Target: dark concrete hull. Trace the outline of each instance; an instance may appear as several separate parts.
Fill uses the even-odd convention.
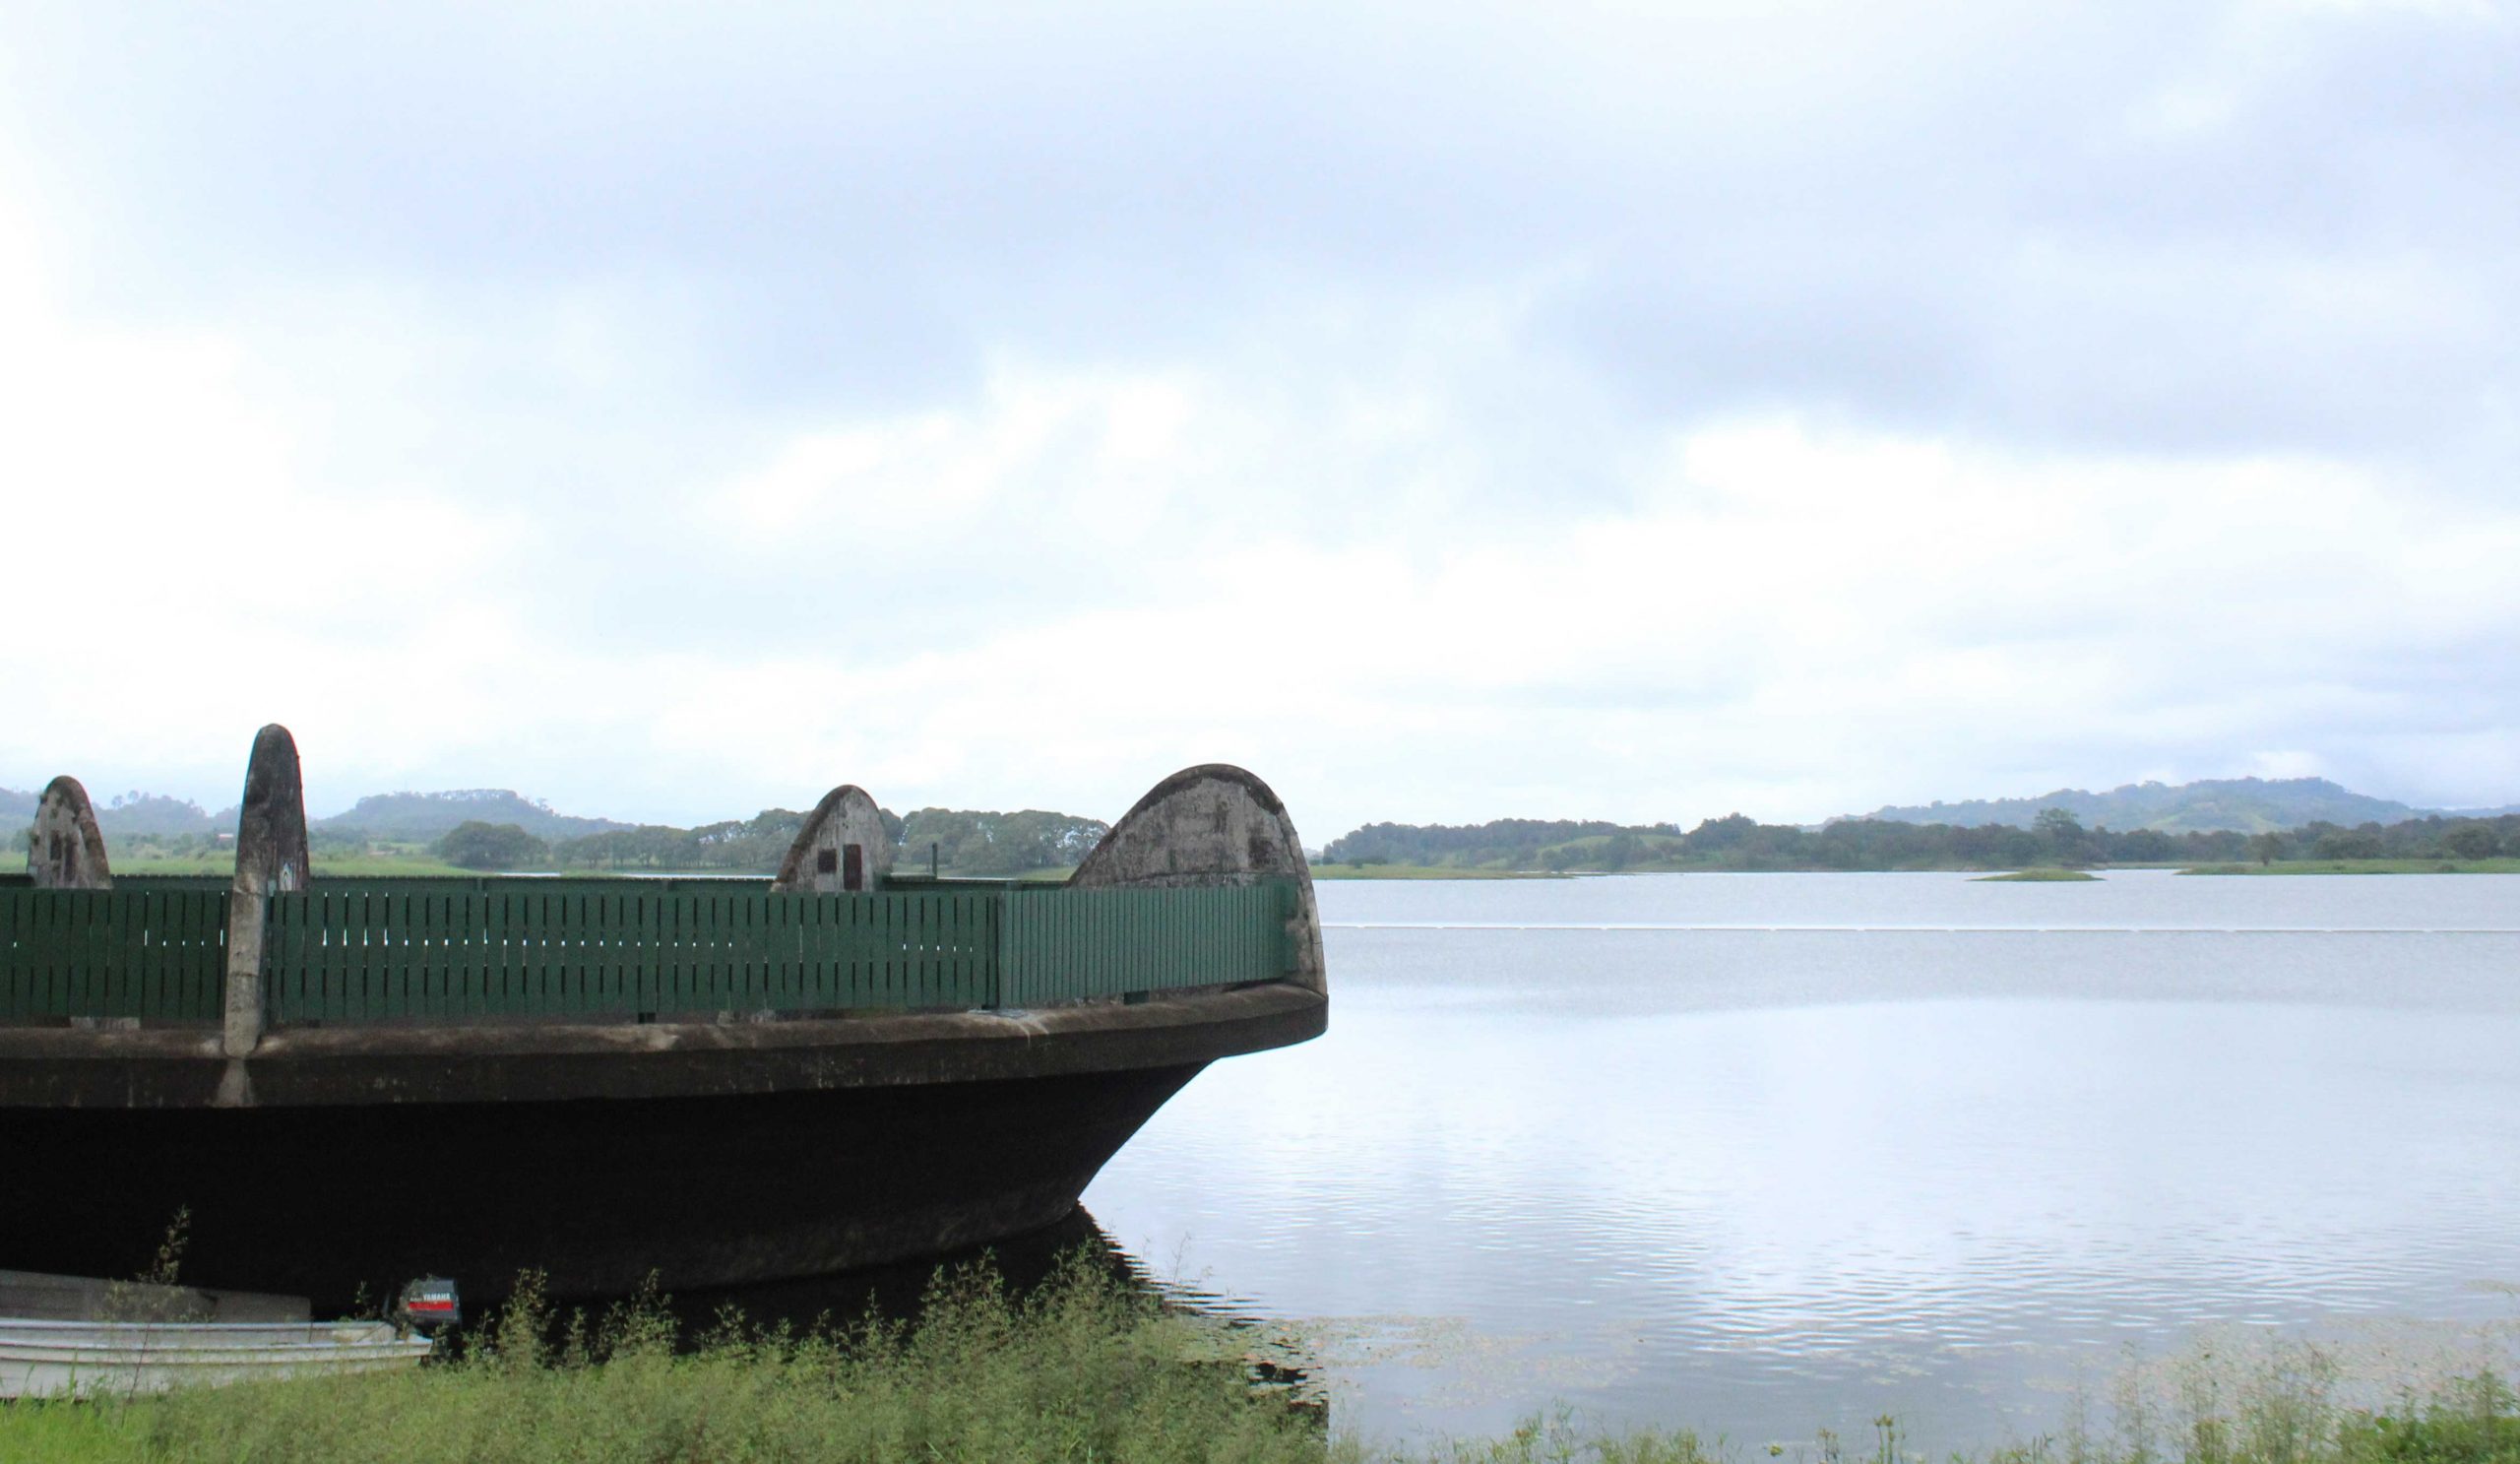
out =
[[[653,1271],[667,1290],[740,1286],[939,1254],[1031,1232],[1068,1217],[1096,1172],[1168,1099],[1214,1058],[1300,1042],[1323,1030],[1327,1002],[1315,991],[1284,985],[1135,1005],[736,1025],[315,1030],[274,1035],[243,1061],[223,1057],[215,1036],[182,1032],[0,1029],[0,1267],[110,1277],[140,1272],[179,1208],[190,1216],[181,1279],[199,1286],[306,1295],[328,1309],[425,1273],[451,1275],[476,1296],[503,1293],[522,1269],[539,1270],[556,1296],[598,1297],[631,1292]]]
[[[98,1276],[132,1275],[144,1267],[179,1206],[191,1216],[182,1278],[197,1285],[286,1292],[338,1306],[364,1283],[374,1295],[421,1273],[451,1274],[475,1295],[503,1291],[522,1268],[543,1270],[555,1295],[590,1296],[630,1292],[653,1269],[667,1289],[743,1284],[871,1265],[1019,1235],[1067,1217],[1096,1172],[1199,1067],[1193,1065],[963,1084],[648,1100],[230,1110],[77,1110],[5,1115],[8,1180],[0,1190],[0,1253],[16,1268]]]

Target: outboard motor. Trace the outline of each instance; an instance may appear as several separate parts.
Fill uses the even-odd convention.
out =
[[[461,1314],[457,1286],[453,1280],[441,1277],[422,1277],[406,1285],[394,1309],[393,1318],[398,1325],[413,1333],[433,1340],[441,1333],[460,1324]]]

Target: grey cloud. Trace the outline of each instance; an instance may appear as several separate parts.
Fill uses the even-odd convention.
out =
[[[739,412],[883,411],[968,397],[992,347],[1091,362],[1213,354],[1328,293],[1420,300],[1560,271],[1530,322],[1530,349],[1577,363],[1648,419],[1814,403],[1894,423],[2119,446],[2414,451],[2476,431],[2487,399],[2511,392],[2520,187],[2514,187],[2516,29],[2404,11],[2318,14],[2161,5],[2080,13],[1792,13],[1566,25],[1456,12],[866,11],[785,8],[572,16],[536,9],[390,17],[325,7],[181,13],[57,8],[17,69],[22,126],[102,220],[100,297],[184,314],[292,279],[408,278],[442,308],[494,320],[554,282],[613,279],[660,355],[687,360],[687,389]],[[2207,114],[2190,127],[2146,131],[2146,110],[2194,93]]]
[[[1462,545],[1509,551],[1536,527],[1608,517],[1682,428],[1771,410],[2011,454],[2338,457],[2405,498],[2505,495],[2520,435],[2519,32],[2505,19],[2388,6],[1802,7],[1761,0],[1688,16],[1427,8],[494,8],[17,6],[0,62],[0,142],[32,166],[80,321],[217,336],[249,360],[246,399],[288,398],[312,498],[411,485],[482,512],[519,551],[480,592],[555,662],[627,647],[745,658],[840,648],[850,669],[965,650],[1002,628],[1102,608],[1159,614],[1201,564],[1279,536],[1325,552],[1364,545],[1419,567]],[[2141,563],[2086,592],[2028,587],[2019,605],[1922,585],[1961,603],[1915,637],[1953,647],[2076,628],[2196,663],[2134,677],[2123,716],[2098,708],[1934,708],[1836,747],[1672,745],[1767,685],[1647,665],[1421,697],[1489,707],[1479,736],[1397,769],[1377,738],[1285,747],[1370,815],[1470,817],[1500,766],[1557,758],[1601,718],[1640,723],[1632,744],[1571,767],[1565,801],[1637,816],[1688,812],[1680,755],[1773,800],[1750,811],[1813,816],[1887,800],[2124,779],[2130,760],[2223,774],[2248,749],[2321,747],[2374,790],[2438,801],[2423,759],[2511,718],[2510,645],[2404,624],[2307,647],[2227,605],[2220,639],[2179,624],[2217,586],[2145,577]],[[983,414],[1002,362],[1037,373],[1178,375],[1248,410],[1253,425],[1133,517],[1080,521],[1058,494],[1059,443],[963,537],[914,544],[855,540],[847,505],[740,553],[694,530],[693,503],[801,436],[938,412]],[[549,737],[522,772],[482,767],[458,746],[410,776],[526,780],[574,798],[615,773]],[[1356,403],[1423,417],[1379,435],[1341,427]],[[1362,634],[1326,606],[1294,636]],[[1504,582],[1498,615],[1551,611]],[[2379,621],[2399,587],[2353,579]],[[1774,595],[1827,595],[1779,562]],[[1756,629],[1700,622],[1672,635],[1754,639]],[[2337,543],[2338,562],[2387,559],[2388,544]]]

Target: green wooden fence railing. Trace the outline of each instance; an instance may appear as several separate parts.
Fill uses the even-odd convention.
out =
[[[1271,883],[1251,886],[1010,891],[1005,905],[1001,997],[1005,1006],[1036,1007],[1155,990],[1282,979],[1291,968],[1287,920],[1294,913],[1292,884]]]
[[[420,893],[402,888],[367,890],[354,880],[273,897],[267,937],[265,1015],[274,1022],[351,1022],[397,1017],[534,1016],[981,1006],[993,1004],[994,905],[984,894],[783,895],[615,887],[618,892],[536,888],[537,881],[516,880],[499,889]]]
[[[1292,885],[1104,890],[923,884],[863,894],[775,894],[752,881],[472,879],[318,879],[308,890],[266,897],[261,986],[265,1021],[276,1024],[481,1018],[667,1017],[689,1014],[1030,1007],[1282,979],[1292,965],[1288,925],[1295,901]],[[0,1022],[129,1016],[154,1021],[217,1021],[223,1010],[224,938],[231,897],[224,889],[165,886],[94,892],[0,888]]]
[[[228,892],[223,888],[59,890],[14,887],[0,890],[0,1022],[85,1017],[178,1021],[217,1021],[223,1009],[224,945],[228,914]]]

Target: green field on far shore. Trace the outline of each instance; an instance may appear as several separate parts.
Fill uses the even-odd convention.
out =
[[[392,856],[346,856],[329,859],[319,854],[309,859],[314,875],[336,877],[351,876],[396,877],[480,874],[492,871],[467,870],[431,858]],[[176,857],[112,859],[109,863],[112,873],[138,875],[209,875],[232,877],[235,862],[231,853],[189,858]]]

